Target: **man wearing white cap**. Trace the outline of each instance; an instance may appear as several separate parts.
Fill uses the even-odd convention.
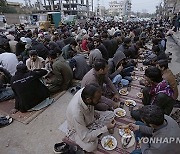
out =
[[[15,41],[15,37],[11,34],[9,34],[6,36],[9,40],[9,44],[11,52],[16,53],[16,44],[19,42]]]

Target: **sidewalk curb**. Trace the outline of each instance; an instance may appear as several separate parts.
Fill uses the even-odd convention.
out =
[[[179,38],[174,35],[172,35],[172,37],[176,44],[180,47],[180,38]]]

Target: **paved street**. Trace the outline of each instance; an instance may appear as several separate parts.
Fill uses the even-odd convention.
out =
[[[72,95],[67,92],[66,94],[62,96],[59,100],[49,107],[34,120],[29,124],[25,125],[16,121],[15,121],[9,126],[4,128],[0,128],[0,154],[53,154],[53,145],[57,142],[61,142],[61,139],[65,136],[58,129],[59,125],[64,122],[65,118],[65,114],[66,108],[70,99],[72,98]],[[172,59],[173,58],[171,65],[170,63],[170,67],[175,75],[180,69],[180,47],[175,44],[172,38],[168,38],[167,51],[169,51],[173,53]]]

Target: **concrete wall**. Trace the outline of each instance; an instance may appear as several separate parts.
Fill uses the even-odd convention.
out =
[[[7,22],[7,24],[20,24],[19,15],[20,14],[4,14],[6,18]]]

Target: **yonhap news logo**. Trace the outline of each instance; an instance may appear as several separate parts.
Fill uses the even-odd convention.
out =
[[[161,138],[163,137],[141,137],[143,138],[139,138],[139,143],[150,144],[160,144],[158,143],[163,144],[163,143],[166,144],[170,144],[175,142],[176,144],[180,144],[180,137],[167,137]]]

